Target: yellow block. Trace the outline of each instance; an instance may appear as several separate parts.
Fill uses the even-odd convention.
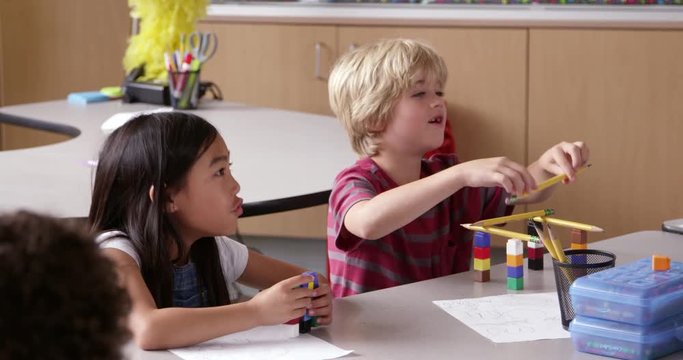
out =
[[[573,243],[572,241],[571,245],[571,249],[573,250],[578,249],[588,249],[588,244]]]
[[[507,255],[507,265],[510,266],[516,267],[517,266],[523,265],[523,255]]]
[[[474,270],[484,271],[486,270],[490,270],[490,258],[486,259],[476,259],[475,257],[473,267],[474,265]]]

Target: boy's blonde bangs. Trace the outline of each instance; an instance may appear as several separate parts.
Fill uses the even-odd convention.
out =
[[[427,76],[433,76],[443,86],[447,79],[447,69],[443,60],[432,47],[418,41],[407,39],[393,39],[363,46],[339,58],[330,76],[328,85],[330,104],[333,111],[345,127],[350,137],[353,149],[360,155],[372,156],[377,154],[376,137],[384,131],[394,106],[403,92],[407,91],[417,81],[416,76],[421,70]]]

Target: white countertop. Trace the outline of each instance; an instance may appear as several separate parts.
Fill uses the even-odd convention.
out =
[[[213,4],[208,7],[208,21],[326,24],[355,25],[392,25],[508,27],[561,27],[600,28],[683,29],[683,6],[647,5],[558,5],[535,4],[527,5],[470,5],[448,4],[366,4],[293,2],[282,3],[262,2],[239,2],[223,4]]]

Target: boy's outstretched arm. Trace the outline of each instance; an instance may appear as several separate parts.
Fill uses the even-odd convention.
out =
[[[344,219],[344,228],[361,239],[376,240],[406,225],[458,190],[464,187],[503,187],[509,194],[519,194],[532,190],[535,186],[534,179],[524,166],[508,159],[503,157],[470,161],[453,166],[430,176],[402,185],[390,190],[383,192],[368,200],[360,201],[349,208]]]
[[[590,151],[587,145],[580,140],[575,142],[561,142],[553,146],[541,155],[537,161],[529,165],[528,169],[537,183],[539,183],[553,176],[561,174],[566,174],[568,179],[565,183],[570,183],[576,181],[576,173],[578,169],[587,164],[590,156]],[[540,191],[539,191],[519,200],[517,204],[526,203],[534,203],[546,200],[554,191],[555,185]]]

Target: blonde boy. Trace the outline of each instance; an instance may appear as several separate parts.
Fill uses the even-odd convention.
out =
[[[563,172],[573,181],[576,170],[588,160],[589,150],[582,142],[560,143],[552,147],[527,168],[504,157],[461,162],[452,154],[438,154],[424,160],[422,155],[442,144],[446,117],[446,105],[442,94],[448,74],[444,61],[430,46],[414,40],[392,39],[366,45],[341,57],[332,72],[329,82],[330,103],[332,109],[347,131],[353,148],[361,157],[354,165],[342,171],[335,180],[329,202],[328,227],[328,251],[332,291],[336,298],[451,274],[468,270],[472,251],[471,234],[458,225],[510,213],[513,208],[504,204],[504,198],[510,194],[521,194],[535,189],[536,183]],[[551,194],[548,189],[525,198],[526,202],[540,202]]]

